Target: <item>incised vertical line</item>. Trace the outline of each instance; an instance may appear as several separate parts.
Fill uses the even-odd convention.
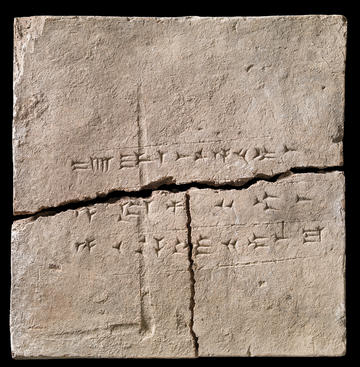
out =
[[[187,192],[185,195],[186,212],[187,216],[187,231],[188,253],[189,266],[190,280],[190,297],[189,308],[191,313],[189,326],[191,335],[193,339],[193,343],[196,357],[198,356],[199,345],[198,342],[198,338],[194,331],[193,327],[194,323],[194,318],[195,296],[195,276],[193,266],[194,266],[193,257],[193,246],[191,236],[191,224],[190,201],[190,196]]]

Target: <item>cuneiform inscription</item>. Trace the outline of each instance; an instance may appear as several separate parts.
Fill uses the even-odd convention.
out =
[[[154,236],[153,238],[155,242],[154,249],[157,257],[159,257],[162,249],[164,248],[165,244],[164,237],[156,237]]]
[[[176,161],[184,159],[189,159],[195,161],[206,158],[203,154],[203,148],[201,148],[199,149],[193,153],[187,154],[176,151],[175,154],[175,161]]]
[[[222,245],[226,246],[229,251],[231,252],[232,251],[237,250],[237,248],[238,240],[231,239],[226,241],[221,242]]]
[[[110,160],[114,158],[112,157],[106,157],[100,158],[94,157],[90,157],[91,165],[91,167],[94,172],[98,171],[103,172],[107,172],[109,169]]]
[[[166,204],[167,208],[168,209],[169,209],[174,213],[176,213],[176,209],[183,208],[184,206],[183,207],[183,202],[181,201],[171,200]]]
[[[115,242],[107,244],[108,247],[113,249],[112,251],[116,252],[122,255],[143,254],[144,250],[147,249],[149,255],[158,258],[170,255],[183,254],[187,254],[188,249],[189,247],[186,241],[182,241],[176,237],[175,240],[167,239],[162,235],[155,235],[147,233],[148,234],[139,234],[138,241],[136,245],[132,243],[130,245],[126,245],[124,241],[118,240]],[[86,251],[90,254],[96,245],[96,239],[92,237],[88,237],[82,241],[76,241],[74,244],[75,253]],[[199,253],[202,253],[202,247],[206,247],[209,246],[201,241]]]
[[[264,251],[270,251],[277,248],[282,249],[281,251],[286,250],[291,243],[293,247],[298,248],[301,244],[316,243],[321,243],[323,239],[322,234],[325,227],[315,226],[314,228],[298,226],[295,230],[287,231],[286,226],[286,221],[276,223],[263,225],[259,224],[251,228],[239,227],[240,234],[235,237],[226,237],[218,242],[222,246],[223,246],[231,253],[236,253],[240,254],[244,253],[251,254],[251,252]],[[195,254],[210,254],[210,243],[213,241],[209,235],[200,234],[198,240],[195,245]],[[247,249],[250,251],[245,251]]]
[[[123,252],[121,251],[122,245],[122,241],[117,242],[114,246],[113,244],[112,248],[116,249],[119,253]]]
[[[96,214],[96,210],[95,208],[91,208],[85,207],[86,208],[79,209],[75,211],[75,216],[77,217],[81,214],[79,213],[83,213],[85,214],[87,218],[89,223],[91,223],[92,217]]]
[[[274,234],[273,239],[274,237],[274,242],[277,243],[279,241],[288,240],[289,238],[285,236],[285,224],[283,220],[281,223],[281,229],[279,235],[276,231]]]
[[[305,196],[300,195],[296,194],[295,198],[295,202],[297,203],[302,202],[307,202],[312,201],[312,199]]]
[[[269,238],[262,236],[256,235],[255,233],[251,233],[253,234],[248,238],[248,243],[246,244],[250,247],[251,245],[254,249],[266,247],[270,247],[269,246],[266,242],[270,239]]]
[[[120,212],[118,217],[118,221],[129,221],[132,219],[138,220],[138,219],[140,215],[140,211],[143,207],[142,205],[132,201],[130,201],[122,205],[121,203],[119,206],[120,208]]]
[[[312,229],[303,229],[303,243],[321,242],[322,238],[321,237],[321,233],[324,228],[317,226],[316,228]]]
[[[247,246],[254,249],[254,250],[258,248],[268,248],[269,246],[268,242],[269,238],[267,237],[258,235],[254,233],[253,233],[248,237],[246,245]],[[229,239],[231,240],[222,241],[221,244],[227,247],[230,252],[236,251],[239,252],[242,245],[241,246],[241,241],[238,239]]]
[[[92,172],[100,172],[104,173],[109,171],[110,165],[110,161],[114,158],[112,157],[89,157],[89,159],[84,161],[78,160],[71,160],[71,167],[72,171],[83,170],[92,170]]]
[[[142,253],[146,248],[150,249],[152,256],[159,258],[164,257],[168,255],[183,254],[187,254],[188,244],[185,242],[180,240],[176,236],[176,239],[171,241],[172,240],[166,240],[165,236],[161,235],[143,234],[145,235],[140,235],[139,239],[140,247],[136,248],[134,252],[138,253]]]
[[[275,159],[279,157],[285,153],[290,151],[294,151],[295,150],[290,150],[284,145],[282,149],[281,150],[277,152],[269,150],[269,149],[264,146],[258,146],[247,148],[241,148],[238,150],[233,152],[233,154],[238,156],[240,158],[247,164],[248,164],[252,161],[259,161]]]
[[[267,190],[261,192],[250,196],[250,202],[252,202],[252,205],[262,211],[271,215],[274,211],[280,211],[287,204],[302,205],[306,205],[312,202],[314,200],[307,196],[296,194],[291,198],[291,203],[288,198],[285,202],[285,198],[272,193]],[[231,208],[235,215],[240,214],[236,209],[235,200],[230,198],[220,198],[219,200],[214,202],[214,208],[219,208],[225,211]]]
[[[159,151],[157,152],[158,156],[154,159],[153,159],[148,155],[144,153],[135,152],[131,153],[119,154],[119,169],[128,168],[133,168],[139,166],[140,163],[153,162],[157,161],[161,163],[163,162],[164,156],[165,153]]]
[[[194,153],[194,160],[196,161],[200,159],[204,159],[205,157],[203,155],[203,148],[200,149]]]
[[[224,208],[232,208],[234,203],[234,200],[231,200],[227,201],[224,199],[221,200],[215,204],[215,207]]]
[[[264,211],[273,210],[280,210],[274,206],[277,199],[279,199],[279,197],[278,196],[269,194],[267,191],[263,191],[265,192],[261,195],[255,197],[253,205],[255,206],[257,205],[261,205],[261,206]]]
[[[183,253],[187,252],[188,246],[188,244],[179,240],[177,237],[175,243],[173,253],[176,254]]]
[[[230,155],[231,151],[230,149],[220,148],[222,149],[217,150],[212,152],[215,159],[220,159],[224,162],[225,162],[226,158]]]
[[[133,220],[137,222],[138,222],[141,215],[141,214],[148,215],[150,211],[152,201],[154,201],[152,199],[148,199],[146,200],[130,200],[126,202],[124,202],[120,204],[119,205],[120,212],[118,216],[118,221],[123,221],[128,222]]]
[[[209,237],[200,235],[197,241],[194,246],[194,254],[195,256],[200,255],[205,255],[210,253],[211,251],[210,241]]]
[[[76,252],[78,252],[82,250],[86,249],[90,252],[93,247],[96,246],[96,243],[94,238],[86,238],[85,241],[79,242],[75,242],[75,246]]]
[[[263,145],[248,147],[233,148],[225,146],[214,148],[199,147],[198,143],[194,143],[194,148],[191,153],[187,148],[186,152],[180,149],[171,151],[159,149],[146,153],[144,150],[140,152],[127,150],[115,152],[113,156],[105,157],[100,157],[92,156],[87,159],[83,160],[72,159],[70,167],[72,171],[82,171],[91,170],[94,172],[108,172],[110,168],[115,167],[119,170],[139,167],[140,164],[156,163],[160,166],[166,162],[180,162],[188,160],[194,162],[207,160],[211,160],[223,163],[235,163],[241,160],[245,166],[253,162],[271,160],[278,158],[289,152],[294,152],[296,149],[291,149],[284,145],[279,149],[271,149]],[[110,160],[118,160],[117,164],[110,165]]]

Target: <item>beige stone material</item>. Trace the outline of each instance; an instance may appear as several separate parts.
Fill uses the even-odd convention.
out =
[[[34,213],[44,208],[95,197],[116,190],[132,191],[169,182],[184,183],[196,182],[241,184],[254,177],[284,172],[293,167],[325,167],[342,165],[342,153],[346,20],[343,16],[313,15],[303,16],[212,18],[185,17],[180,18],[51,17],[15,18],[14,61],[14,214]]]
[[[198,338],[199,356],[331,356],[345,354],[345,277],[344,178],[341,172],[323,174],[306,174],[292,175],[273,183],[261,181],[245,190],[190,190],[190,199],[195,287],[194,330]]]
[[[11,254],[11,347],[14,358],[189,358],[212,356],[340,356],[346,352],[345,317],[345,254],[343,146],[346,19],[339,15],[209,18],[190,17],[176,18],[75,17],[43,16],[14,19],[13,215]]]
[[[274,182],[261,181],[241,190],[192,189],[185,193],[154,192],[149,198],[123,198],[50,215],[32,217],[14,222],[12,234],[12,272],[11,319],[12,351],[15,358],[65,357],[171,357],[224,356],[331,356],[345,354],[345,278],[344,178],[341,172],[289,175]]]
[[[191,288],[186,224],[185,195],[157,192],[148,198],[122,198],[112,203],[100,204],[67,211],[54,215],[15,221],[12,233],[12,265],[11,320],[12,350],[14,358],[66,357],[193,357],[195,353],[190,327],[191,313],[190,308]]]

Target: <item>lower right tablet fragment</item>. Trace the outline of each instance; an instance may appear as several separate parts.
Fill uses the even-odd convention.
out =
[[[341,172],[295,174],[279,179],[275,182],[259,181],[245,188],[232,190],[193,189],[189,191],[190,205],[192,254],[194,274],[194,320],[193,329],[198,341],[198,356],[340,356],[346,353],[345,305],[345,227],[344,176]]]

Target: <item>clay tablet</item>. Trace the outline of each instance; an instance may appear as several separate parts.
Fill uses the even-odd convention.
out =
[[[193,340],[191,334],[191,314],[190,310],[191,294],[185,207],[185,195],[158,192],[148,199],[135,199],[123,198],[113,203],[100,204],[75,210],[70,210],[51,216],[20,220],[13,225],[12,262],[12,345],[14,355],[23,357],[191,357],[195,355]]]
[[[302,16],[203,18],[47,17],[15,18],[14,37],[13,199],[11,312],[10,321],[13,358],[190,358],[210,356],[336,356],[345,354],[345,218],[343,162],[344,87],[346,24],[344,16]]]
[[[259,356],[280,355],[339,355],[345,351],[344,258],[344,182],[342,173],[335,172],[324,174],[305,174],[295,175],[270,183],[262,181],[244,190],[192,190],[190,194],[191,219],[195,280],[194,330],[198,338],[200,356],[211,356],[254,355]]]
[[[296,16],[291,17],[231,18],[161,18],[51,17],[20,18],[15,20],[14,83],[14,213],[23,214],[81,199],[91,198],[117,190],[133,191],[172,182],[177,184],[193,182],[240,184],[256,176],[272,175],[296,167],[320,167],[342,165],[342,151],[346,22],[342,16]]]

